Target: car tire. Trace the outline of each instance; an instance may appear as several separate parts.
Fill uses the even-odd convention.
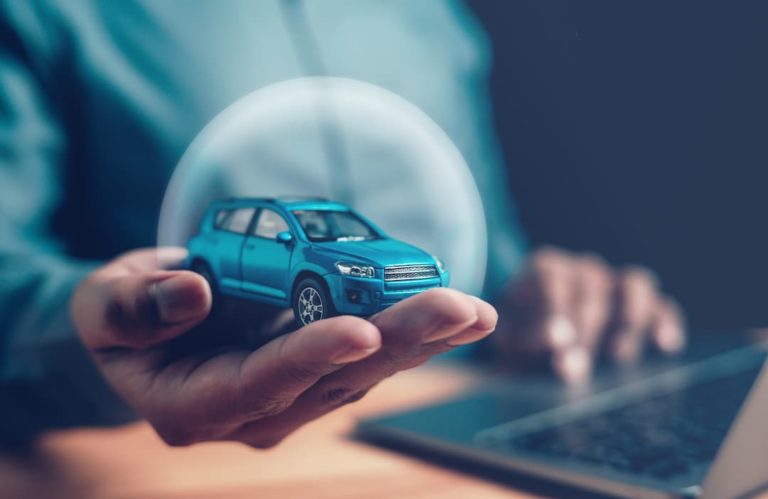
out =
[[[335,309],[327,289],[323,282],[315,278],[304,278],[294,288],[292,299],[292,304],[295,318],[299,328],[312,323],[335,315]]]

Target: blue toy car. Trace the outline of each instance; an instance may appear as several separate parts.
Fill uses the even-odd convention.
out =
[[[199,233],[190,240],[187,266],[200,274],[209,282],[215,298],[219,294],[251,299],[282,307],[292,307],[297,320],[302,326],[337,314],[371,315],[401,300],[431,288],[448,286],[449,276],[441,261],[420,249],[389,237],[372,223],[344,204],[320,199],[237,198],[212,203],[202,221]]]

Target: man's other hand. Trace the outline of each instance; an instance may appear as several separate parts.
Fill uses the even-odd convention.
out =
[[[178,267],[185,255],[184,249],[150,249],[131,252],[101,267],[82,282],[71,302],[72,315],[84,343],[91,352],[102,372],[118,393],[145,417],[163,439],[171,445],[186,445],[203,441],[230,440],[261,448],[271,447],[300,426],[362,396],[379,381],[399,371],[419,365],[437,353],[484,338],[495,328],[497,316],[492,306],[478,299],[449,289],[430,290],[392,306],[368,319],[343,316],[322,320],[278,338],[256,350],[229,348],[184,355],[171,355],[170,340],[183,334],[205,319],[211,308],[211,292],[205,280],[193,272],[163,269]]]
[[[674,302],[660,292],[657,279],[649,270],[640,267],[612,268],[598,257],[590,254],[574,254],[554,248],[542,248],[531,255],[519,275],[509,286],[499,305],[499,332],[494,339],[506,359],[513,358],[535,363],[547,363],[567,381],[577,383],[587,380],[597,356],[603,353],[620,363],[635,363],[649,343],[663,353],[676,353],[684,347],[685,336],[681,312]]]

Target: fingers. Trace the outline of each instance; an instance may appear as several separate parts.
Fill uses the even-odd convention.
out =
[[[169,445],[184,445],[207,440],[235,439],[259,446],[269,446],[303,423],[358,397],[384,377],[425,361],[431,355],[487,336],[496,325],[496,312],[486,303],[451,290],[427,291],[367,320],[346,316],[321,321],[274,340],[253,353],[230,347],[169,357],[159,344],[183,333],[207,317],[211,304],[211,292],[203,277],[184,270],[164,270],[179,266],[187,253],[174,249],[132,251],[100,268],[81,283],[72,300],[71,313],[85,344],[94,352],[105,376],[129,403],[139,410]]]
[[[493,307],[483,301],[453,290],[441,288],[425,292],[397,304],[369,319],[382,331],[383,349],[374,356],[339,373],[336,382],[342,382],[352,387],[369,387],[396,372],[419,365],[435,354],[450,350],[453,345],[469,343],[470,338],[479,339],[489,335],[495,327],[497,316]]]
[[[649,338],[663,353],[679,351],[685,341],[680,310],[660,293],[655,276],[649,271],[640,267],[631,267],[617,271],[613,270],[600,258],[591,254],[574,255],[561,250],[546,248],[536,252],[530,259],[518,283],[512,287],[505,306],[502,328],[506,333],[497,338],[497,344],[520,363],[549,362],[554,370],[568,382],[579,383],[588,379],[596,357],[604,350],[617,362],[633,362],[639,358]]]
[[[551,361],[554,370],[567,382],[575,384],[582,383],[589,378],[597,351],[600,346],[600,341],[610,317],[613,284],[610,269],[600,258],[592,255],[585,255],[572,258],[573,274],[567,323],[572,329],[570,343],[563,342],[555,347]]]
[[[613,298],[614,283],[610,267],[599,257],[591,255],[585,255],[574,259],[575,275],[571,311],[573,319],[573,323],[582,344],[584,344],[592,354],[599,345],[600,339],[611,316],[611,302]]]
[[[142,413],[165,442],[171,445],[188,445],[202,441],[239,439],[233,436],[245,422],[267,418],[279,414],[292,404],[299,395],[325,375],[372,354],[382,345],[379,332],[373,324],[361,318],[343,316],[320,321],[272,341],[254,352],[235,350],[204,352],[179,359],[167,364],[155,362],[151,357],[153,350],[131,351],[118,356],[110,361],[110,374],[119,376],[120,392],[127,400],[143,408]],[[131,379],[132,383],[126,384],[124,379]]]
[[[459,346],[476,342],[484,338],[494,331],[498,320],[498,313],[491,305],[476,297],[470,296],[475,305],[478,318],[475,323],[463,332],[446,339],[446,343],[451,346]]]
[[[119,372],[134,382],[127,386],[122,382],[122,396],[145,409],[141,411],[163,440],[172,445],[188,445],[203,441],[233,439],[232,435],[246,422],[266,418],[280,413],[292,404],[296,397],[325,375],[372,354],[382,345],[379,332],[370,322],[356,317],[344,316],[317,322],[275,340],[253,352],[234,349],[201,353],[185,357],[168,364],[159,364],[150,359],[146,362],[142,359],[154,351],[131,351],[110,362],[111,373]]]
[[[187,413],[194,413],[193,407],[203,406],[212,408],[198,419],[192,430],[181,431],[165,415],[153,419],[152,423],[165,440],[180,446],[204,440],[238,440],[257,447],[271,447],[301,425],[363,395],[369,388],[396,371],[421,363],[431,355],[452,348],[448,342],[457,338],[460,343],[488,335],[495,325],[497,313],[486,303],[451,290],[441,290],[421,294],[392,307],[367,321],[356,317],[345,316],[319,321],[278,339],[247,355],[232,352],[195,365],[191,371],[185,366],[166,379],[176,387],[174,393],[188,402],[179,404],[188,407]],[[180,372],[185,374],[185,381],[180,388],[177,382]]]
[[[562,251],[552,248],[545,248],[540,251],[532,258],[530,266],[530,289],[532,304],[537,304],[534,308],[539,323],[533,325],[534,337],[544,342],[547,347],[556,349],[565,348],[576,341],[576,333],[570,312],[571,308],[574,272],[570,257]]]
[[[436,289],[419,294],[371,317],[370,321],[388,334],[384,339],[389,350],[408,352],[415,346],[421,344],[425,345],[449,338],[478,322],[479,317],[476,303],[471,297],[450,289]]]
[[[616,303],[614,329],[608,348],[611,356],[621,362],[633,362],[639,358],[648,332],[654,317],[657,301],[656,281],[653,275],[646,270],[638,267],[631,267],[618,274],[616,288]]]
[[[211,298],[209,286],[201,277],[194,273],[185,271],[166,271],[157,269],[158,259],[168,263],[173,256],[182,256],[180,252],[169,249],[164,251],[143,250],[129,253],[96,271],[80,284],[73,298],[71,309],[73,319],[86,345],[95,350],[99,350],[117,347],[146,348],[179,335],[203,320],[210,310]]]
[[[673,301],[667,298],[663,298],[659,302],[655,319],[652,326],[651,333],[651,338],[655,346],[662,352],[668,354],[674,354],[679,352],[684,349],[686,341],[684,322],[681,310]]]
[[[121,276],[104,280],[100,278],[89,279],[77,293],[73,305],[73,317],[85,343],[94,350],[118,347],[145,348],[177,336],[202,321],[209,312],[211,303],[210,290],[205,280],[192,272],[182,271],[172,272],[158,271],[153,273]]]
[[[512,329],[523,330],[526,350],[544,360],[548,359],[555,371],[565,380],[575,383],[584,381],[589,375],[600,338],[610,317],[613,284],[610,269],[600,258],[591,255],[575,256],[560,250],[548,248],[536,252],[531,259],[521,285],[517,289],[517,295],[511,313],[522,316],[530,315],[533,319],[520,321],[513,318],[511,322]]]
[[[245,425],[236,438],[258,447],[270,447],[301,425],[347,403],[358,400],[374,385],[396,372],[419,365],[435,354],[451,349],[454,343],[464,343],[487,336],[494,329],[497,317],[494,309],[489,304],[452,290],[441,289],[425,292],[399,303],[371,318],[372,323],[381,332],[382,348],[366,359],[353,363],[322,378],[314,385],[299,396],[294,403],[281,414]]]
[[[349,316],[342,316],[313,323],[287,335],[281,336],[249,355],[241,365],[234,395],[236,411],[235,418],[243,422],[261,418],[281,412],[293,403],[297,396],[313,385],[322,377],[350,363],[369,357],[381,347],[381,337],[378,329],[372,323],[360,318]]]
[[[525,264],[519,281],[510,286],[509,299],[504,305],[505,311],[502,325],[504,329],[514,331],[514,337],[508,335],[496,337],[501,347],[511,351],[520,350],[534,354],[540,354],[572,343],[575,339],[576,333],[569,317],[570,305],[572,269],[567,255],[559,250],[546,248],[536,252]]]

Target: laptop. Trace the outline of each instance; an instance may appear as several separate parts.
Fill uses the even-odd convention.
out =
[[[370,442],[415,453],[433,459],[448,459],[494,473],[559,483],[566,487],[550,494],[572,497],[586,492],[625,497],[701,497],[714,499],[751,497],[768,486],[768,343],[764,341],[744,341],[743,335],[718,335],[698,338],[687,355],[673,360],[658,359],[631,370],[606,370],[597,374],[589,389],[576,390],[545,377],[491,377],[465,397],[422,408],[362,421],[357,427],[357,437]]]

